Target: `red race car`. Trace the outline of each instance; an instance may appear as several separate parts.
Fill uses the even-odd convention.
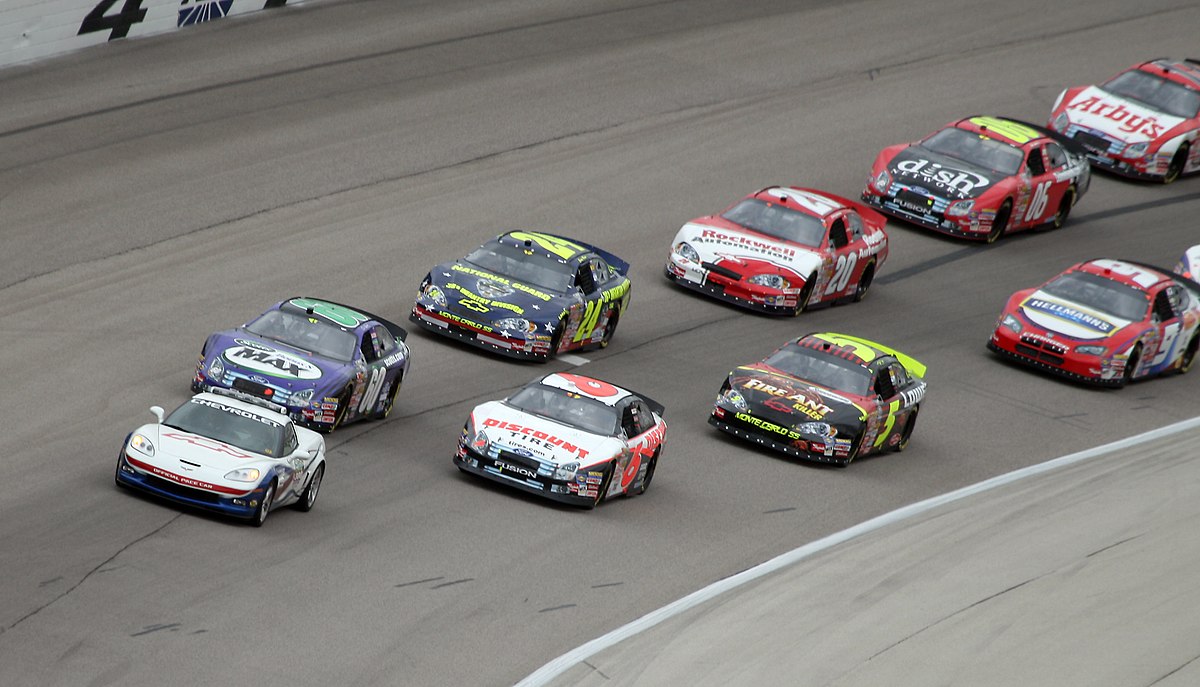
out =
[[[919,142],[891,146],[878,153],[861,200],[891,215],[950,235],[991,243],[1007,232],[1042,226],[1061,228],[1074,205],[1089,188],[1090,169],[1084,149],[1064,136],[1032,124],[996,117],[976,116],[950,123]]]
[[[1069,89],[1060,94],[1050,114],[1050,127],[1084,145],[1092,164],[1126,176],[1170,183],[1183,174],[1200,170],[1200,61],[1159,59],[1132,66],[1099,86],[1082,86]]]
[[[987,347],[998,354],[1063,376],[1104,386],[1120,387],[1132,380],[1171,372],[1186,373],[1194,363],[1200,343],[1200,284],[1171,271],[1128,261],[1099,259],[1074,265],[1040,287],[1018,291],[1007,302]]]
[[[687,223],[676,233],[665,269],[666,276],[677,284],[750,309],[771,314],[797,315],[812,304],[862,300],[888,254],[888,240],[884,229],[886,218],[861,204],[823,191],[791,187],[768,187],[747,196],[718,215],[703,216]]]

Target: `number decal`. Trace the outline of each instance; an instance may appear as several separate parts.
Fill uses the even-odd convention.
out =
[[[460,305],[464,306],[466,308],[475,312],[484,313],[488,312],[490,308],[475,300],[467,298],[463,298],[458,301]]]
[[[305,310],[312,309],[312,314],[321,316],[341,326],[353,328],[370,319],[365,315],[345,307],[323,301],[301,298],[291,299],[290,303]]]
[[[362,414],[366,414],[373,408],[378,400],[381,388],[386,375],[386,368],[378,367],[372,370],[370,379],[368,382],[359,405],[358,411]]]
[[[147,11],[141,8],[142,0],[125,0],[121,9],[117,14],[111,15],[105,14],[119,0],[101,0],[84,18],[77,35],[83,35],[89,33],[111,30],[108,40],[126,37],[130,28],[134,24],[144,21]]]
[[[1127,277],[1144,288],[1148,289],[1158,282],[1159,278],[1153,274],[1133,265],[1115,260],[1105,259],[1095,261],[1095,264],[1103,269],[1107,269],[1116,274]]]
[[[583,247],[571,242],[553,236],[531,232],[514,232],[509,235],[514,239],[521,241],[530,241],[537,244],[549,252],[558,256],[566,261],[584,251]]]
[[[558,373],[558,376],[565,379],[575,386],[580,392],[593,397],[600,398],[604,398],[617,395],[620,392],[613,385],[597,380],[570,373]]]
[[[1042,135],[1032,128],[1007,120],[990,117],[976,117],[969,120],[973,123],[1005,137],[1019,144],[1024,144]]]
[[[1026,222],[1038,219],[1043,215],[1046,210],[1048,202],[1048,189],[1051,183],[1047,181],[1038,185],[1034,192],[1034,194],[1024,218]]]
[[[834,274],[830,281],[825,293],[827,295],[844,290],[847,286],[851,275],[857,263],[857,254],[852,252],[845,255],[839,255],[834,270]]]

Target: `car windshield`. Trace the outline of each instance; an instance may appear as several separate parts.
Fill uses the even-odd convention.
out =
[[[1104,84],[1101,88],[1116,95],[1139,102],[1158,111],[1181,118],[1196,118],[1200,112],[1200,91],[1189,89],[1183,85],[1140,70],[1131,70],[1118,75]]]
[[[164,421],[165,425],[191,433],[211,438],[247,451],[273,457],[279,456],[284,434],[284,425],[240,408],[203,398],[193,398],[172,412]]]
[[[1016,174],[1024,158],[1023,152],[1012,145],[955,127],[949,127],[936,132],[924,140],[921,145],[932,152],[958,159],[978,167],[992,170],[1007,176]]]
[[[723,218],[748,229],[790,242],[812,247],[819,247],[825,235],[825,229],[820,220],[810,215],[759,199],[745,199],[723,214]]]
[[[574,271],[571,266],[557,259],[534,253],[527,254],[523,249],[496,242],[492,242],[481,246],[463,259],[481,269],[522,283],[558,293],[563,293],[570,289],[573,281]]]
[[[522,389],[508,399],[505,403],[523,411],[558,421],[571,426],[593,433],[608,436],[615,435],[618,420],[616,411],[612,408],[592,399],[560,389],[540,384],[535,384]]]
[[[1140,321],[1146,317],[1149,306],[1148,295],[1138,289],[1104,277],[1084,272],[1072,272],[1061,275],[1042,288],[1044,292],[1082,306],[1127,320]]]
[[[271,310],[245,327],[246,331],[324,357],[343,362],[351,362],[357,347],[357,339],[354,334],[318,320],[314,321],[306,316],[281,310]]]
[[[818,350],[802,347],[793,343],[781,348],[763,361],[767,365],[792,376],[834,390],[862,396],[867,394],[870,388],[871,376],[870,371],[858,364]]]

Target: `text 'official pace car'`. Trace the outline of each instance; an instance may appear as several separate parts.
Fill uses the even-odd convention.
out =
[[[211,334],[203,346],[192,383],[193,392],[216,388],[234,389],[284,406],[295,421],[320,431],[331,431],[344,423],[363,418],[382,419],[390,413],[411,361],[404,328],[358,309],[314,298],[293,298],[277,304],[257,318],[240,327]]]
[[[118,458],[115,480],[118,486],[136,489],[177,503],[249,520],[254,526],[261,526],[272,510],[294,503],[300,511],[309,511],[315,504],[325,473],[325,443],[321,435],[294,424],[281,407],[238,392],[223,390],[218,393],[200,393],[164,417],[163,408],[156,406],[150,408],[159,421],[139,427],[127,437]]]
[[[575,240],[538,232],[513,231],[498,236],[459,260],[438,265],[422,281],[409,319],[428,330],[510,357],[546,361],[558,353],[590,347],[607,347],[630,300],[631,283],[627,275],[630,266],[625,261],[594,246]]]
[[[465,424],[453,462],[461,469],[556,501],[591,508],[611,496],[641,494],[649,487],[664,448],[666,426],[662,406],[647,398],[597,379],[570,373],[555,373],[536,380],[502,401],[487,402],[475,408]]]
[[[1187,372],[1194,363],[1200,343],[1200,284],[1170,271],[1127,261],[1099,259],[1074,265],[1041,286],[1016,292],[1009,298],[987,345],[992,351],[1019,362],[1066,377],[1103,386],[1121,387],[1133,380],[1173,372]]]
[[[1059,229],[1065,222],[1072,208],[1090,187],[1090,168],[1084,150],[1071,140],[1052,131],[1026,123],[997,117],[975,116],[950,123],[919,142],[886,147],[876,158],[861,200],[890,215],[949,235],[991,243],[1006,233],[1042,226]]]
[[[666,277],[680,285],[755,311],[796,316],[812,304],[862,300],[889,252],[884,216],[860,204],[823,191],[790,187],[771,187],[755,192],[719,214],[691,220],[676,233],[665,269]]]
[[[1049,126],[1079,143],[1085,148],[1092,163],[1100,168],[1131,177],[1170,183],[1184,174],[1200,170],[1200,61],[1159,59],[1132,66],[1099,86],[1074,87],[1060,94],[1051,112]]]
[[[789,342],[761,361],[736,368],[723,383],[708,422],[722,431],[798,458],[845,466],[856,458],[884,451],[902,451],[909,443],[926,389],[925,366],[911,357],[883,345],[856,337],[833,333],[813,333]]]

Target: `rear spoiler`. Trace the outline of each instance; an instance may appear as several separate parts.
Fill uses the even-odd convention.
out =
[[[407,331],[402,327],[384,318],[362,309],[361,308],[340,303],[328,299],[306,296],[288,298],[284,300],[285,303],[298,298],[313,300],[318,300],[354,311],[366,316],[379,322],[391,333],[401,341],[405,341],[408,335]]]
[[[608,264],[619,272],[622,276],[627,276],[630,268],[629,263],[616,256],[609,252],[588,243],[572,238],[563,236],[563,238],[582,247],[595,253],[604,259]]]

